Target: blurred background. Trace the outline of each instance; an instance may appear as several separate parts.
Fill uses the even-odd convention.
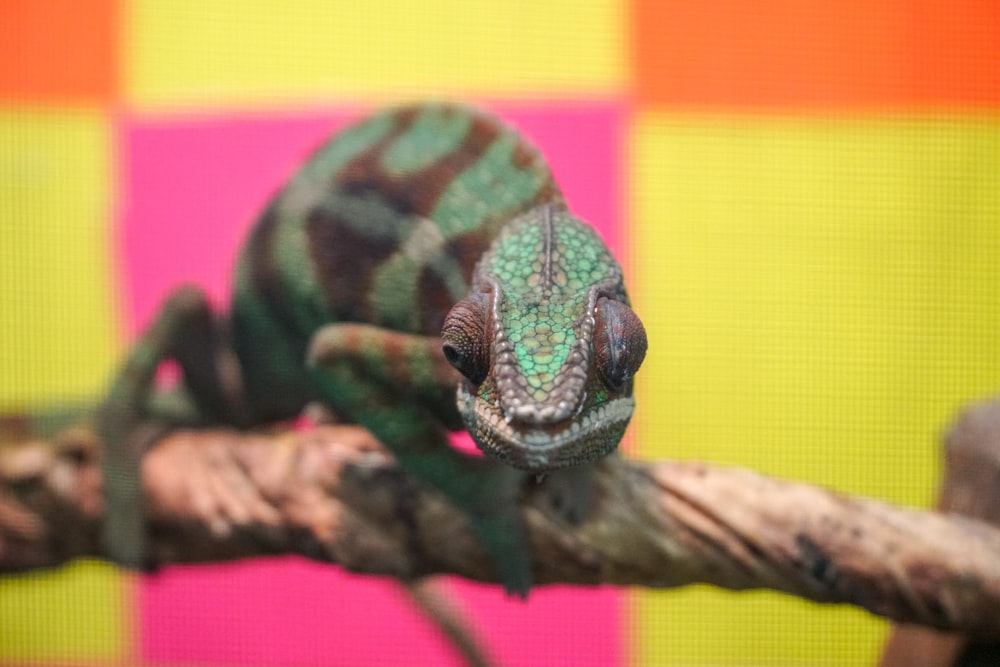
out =
[[[485,105],[521,128],[548,156],[574,210],[596,225],[623,261],[651,343],[628,447],[634,456],[704,459],[916,506],[931,506],[939,479],[939,436],[962,404],[1000,390],[1000,10],[993,0],[758,0],[507,0],[340,1],[192,0],[3,0],[0,4],[0,412],[100,394],[119,356],[173,284],[196,279],[222,303],[237,245],[261,207],[313,145],[369,108],[402,99],[457,99]],[[82,562],[56,571],[0,580],[0,665],[458,665],[457,657],[412,610],[393,582],[353,576],[293,558],[233,564],[168,569],[155,576],[126,575],[101,562]],[[730,593],[699,587],[675,591],[538,589],[527,604],[508,601],[496,587],[447,582],[500,665],[861,665],[875,662],[889,626],[862,611],[807,603],[769,592]]]

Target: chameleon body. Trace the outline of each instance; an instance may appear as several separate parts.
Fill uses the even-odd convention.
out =
[[[344,129],[316,151],[272,200],[252,230],[238,260],[228,318],[213,317],[199,291],[184,287],[171,297],[146,335],[136,344],[110,394],[102,422],[108,435],[124,433],[155,410],[153,375],[160,360],[173,357],[181,366],[192,419],[250,427],[298,416],[306,405],[318,401],[336,416],[368,427],[396,456],[403,467],[434,486],[465,510],[509,590],[525,594],[530,585],[530,559],[514,501],[524,477],[594,462],[616,448],[633,411],[632,378],[646,352],[645,332],[628,305],[620,268],[595,231],[567,211],[560,191],[541,154],[514,130],[483,112],[456,105],[420,104],[385,110]],[[120,434],[108,455],[109,506],[120,518],[109,523],[108,547],[122,562],[136,561],[141,545],[136,487],[128,485],[140,453],[129,452]],[[487,459],[464,455],[448,446],[447,432],[467,428]]]

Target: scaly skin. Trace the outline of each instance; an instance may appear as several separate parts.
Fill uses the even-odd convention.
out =
[[[642,325],[628,307],[620,268],[593,230],[562,209],[550,206],[532,211],[509,223],[479,264],[473,280],[473,293],[489,297],[484,319],[493,325],[482,339],[491,341],[489,372],[481,383],[467,382],[459,385],[459,406],[466,426],[482,450],[522,470],[539,473],[592,462],[616,449],[634,409],[631,378],[644,357],[646,342]],[[443,334],[446,344],[455,334],[454,318],[446,322]],[[465,310],[467,301],[455,306],[458,312]],[[611,359],[613,347],[623,358]]]
[[[142,562],[133,535],[142,528],[136,487],[124,472],[137,466],[137,452],[128,450],[124,433],[156,412],[152,380],[156,365],[165,357],[178,360],[195,419],[248,427],[297,416],[309,402],[320,401],[339,417],[368,427],[410,472],[431,483],[466,511],[509,590],[525,595],[531,584],[530,557],[516,510],[516,494],[527,473],[539,474],[595,461],[615,449],[632,413],[632,378],[646,351],[643,327],[628,306],[619,266],[592,229],[566,211],[561,193],[541,155],[515,131],[480,111],[452,105],[415,105],[384,111],[344,130],[315,152],[269,204],[240,254],[228,319],[214,319],[198,291],[178,290],[134,349],[110,394],[102,424],[109,442],[109,503],[119,520],[109,523],[108,546],[125,564]],[[480,449],[507,464],[462,455],[447,445],[448,432],[467,427]]]

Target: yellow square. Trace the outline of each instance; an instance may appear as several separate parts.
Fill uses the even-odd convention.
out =
[[[111,565],[89,561],[83,561],[51,571],[0,578],[0,664],[32,664],[42,661],[86,662],[109,661],[127,653],[125,618],[124,580]]]
[[[112,362],[114,332],[109,281],[109,231],[111,183],[110,129],[108,120],[99,112],[38,112],[7,110],[0,114],[0,331],[0,409],[20,408],[26,405],[94,394],[103,387]]]
[[[1000,125],[975,118],[796,119],[661,114],[639,117],[633,136],[634,291],[651,347],[639,379],[637,442],[645,457],[692,458],[737,465],[907,504],[928,505],[936,494],[940,433],[963,403],[995,392],[1000,385],[1000,190]],[[741,595],[700,589],[638,596],[642,664],[709,664],[871,664],[878,652],[885,625],[858,611],[817,606],[772,594]]]
[[[201,2],[197,0],[137,0],[129,13],[130,68],[126,75],[127,95],[139,106],[189,106],[201,104],[288,104],[348,96],[387,98],[467,95],[510,96],[605,93],[623,89],[626,84],[624,42],[624,4],[618,0],[516,0],[507,3],[488,0],[452,0],[332,2],[318,0],[278,4],[267,0]]]

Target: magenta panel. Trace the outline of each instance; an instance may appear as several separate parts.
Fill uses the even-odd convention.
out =
[[[204,117],[144,120],[137,118],[123,124],[121,184],[124,189],[118,244],[120,264],[124,269],[121,284],[125,286],[128,329],[132,334],[149,322],[163,298],[181,281],[195,282],[206,288],[219,304],[224,303],[238,247],[259,211],[304,157],[319,141],[350,118],[347,114],[334,112],[307,116],[277,117]]]
[[[175,567],[144,578],[138,592],[141,621],[139,628],[141,658],[154,663],[175,662],[190,664],[301,666],[396,664],[461,665],[457,654],[415,610],[400,585],[391,580],[351,575],[335,568],[294,558],[283,558],[219,565]]]
[[[562,586],[540,587],[533,590],[527,602],[506,597],[499,588],[456,579],[449,579],[450,587],[470,612],[469,618],[498,664],[506,667],[568,665],[576,667],[604,667],[626,664],[627,636],[625,597],[619,589],[609,587],[591,588]]]
[[[133,335],[148,322],[168,290],[184,280],[202,284],[218,304],[223,304],[236,251],[255,215],[308,151],[356,114],[334,109],[283,115],[125,118],[120,139],[123,156],[121,224],[117,238],[127,314],[127,330]],[[268,665],[460,664],[452,651],[415,612],[395,582],[351,575],[294,558],[173,569],[144,578],[139,588],[139,649],[144,660],[157,663]],[[625,648],[621,595],[612,589],[536,589],[528,603],[508,600],[498,588],[455,581],[450,585],[496,658],[504,665],[552,664],[597,665],[621,664]],[[546,153],[574,211],[594,224],[617,250],[622,248],[619,167],[623,152],[624,113],[612,105],[575,103],[566,105],[494,106],[519,127]]]

